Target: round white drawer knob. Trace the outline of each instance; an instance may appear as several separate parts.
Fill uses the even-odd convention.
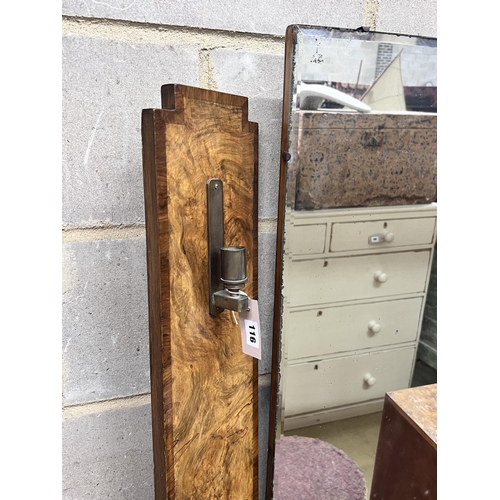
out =
[[[385,233],[384,240],[385,242],[389,242],[389,243],[393,241],[394,239],[394,234],[392,233],[387,233],[386,235]]]
[[[372,386],[376,383],[376,379],[369,373],[364,376],[364,380],[368,386]]]
[[[381,328],[381,325],[379,324],[374,320],[373,320],[368,323],[368,327],[371,332],[376,333],[380,332]]]
[[[375,280],[381,283],[386,282],[388,277],[385,273],[381,271],[377,271],[374,276]]]

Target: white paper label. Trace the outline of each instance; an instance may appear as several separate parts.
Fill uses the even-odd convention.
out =
[[[243,352],[260,360],[261,358],[261,337],[259,316],[258,307],[258,302],[255,300],[249,299],[249,311],[241,312],[239,315],[240,330],[242,338],[242,348]]]

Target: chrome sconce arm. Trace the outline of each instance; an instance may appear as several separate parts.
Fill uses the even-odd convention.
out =
[[[216,316],[225,309],[240,312],[248,310],[248,296],[241,291],[248,279],[246,273],[246,248],[242,246],[224,246],[223,188],[223,182],[219,179],[208,179],[207,184],[207,223],[208,245],[208,276],[209,298],[209,311],[211,316]]]

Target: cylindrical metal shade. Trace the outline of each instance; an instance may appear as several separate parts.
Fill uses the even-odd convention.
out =
[[[221,280],[228,289],[238,289],[242,288],[247,280],[246,269],[246,248],[242,246],[229,246],[221,248]]]

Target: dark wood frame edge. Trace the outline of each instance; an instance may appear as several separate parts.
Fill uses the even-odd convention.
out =
[[[295,36],[295,25],[290,25],[286,29],[283,92],[282,124],[281,141],[280,168],[276,246],[275,283],[273,329],[270,399],[268,445],[266,487],[266,500],[272,500],[273,493],[275,447],[276,436],[279,375],[281,346],[280,341],[282,302],[281,290],[282,286],[283,247],[286,192],[287,160],[285,155],[288,151],[288,140],[291,91],[291,71],[292,53]]]
[[[147,269],[148,287],[148,317],[149,327],[151,386],[152,425],[154,477],[155,500],[167,500],[167,465],[164,429],[163,360],[163,335],[164,327],[161,315],[161,276],[159,271],[161,265],[160,238],[158,222],[157,186],[158,182],[156,138],[163,135],[157,131],[155,115],[157,110],[151,109],[142,110],[142,134],[143,176],[145,203]]]

